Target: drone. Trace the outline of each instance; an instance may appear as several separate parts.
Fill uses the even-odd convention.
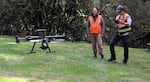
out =
[[[48,45],[48,41],[49,43],[51,39],[63,39],[68,40],[69,39],[65,34],[61,35],[57,35],[51,36],[52,35],[46,36],[46,29],[38,29],[34,31],[39,35],[35,36],[32,36],[28,35],[24,38],[19,38],[19,36],[17,35],[15,36],[16,42],[16,43],[20,43],[21,40],[25,40],[31,42],[33,42],[33,45],[31,50],[30,53],[36,53],[34,50],[35,47],[37,42],[41,42],[41,47],[39,47],[43,50],[47,50],[48,48],[48,52],[46,53],[52,53],[50,46]]]

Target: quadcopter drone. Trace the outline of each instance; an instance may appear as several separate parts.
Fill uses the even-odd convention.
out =
[[[34,49],[36,45],[37,42],[41,42],[41,47],[39,47],[43,50],[47,50],[48,48],[48,52],[46,53],[51,53],[52,52],[50,46],[49,48],[48,42],[52,39],[68,39],[66,35],[62,34],[64,35],[58,35],[50,36],[52,35],[46,36],[46,29],[38,29],[34,31],[37,32],[38,36],[32,36],[28,35],[24,38],[19,38],[16,34],[15,39],[16,37],[16,43],[20,43],[21,40],[25,40],[31,42],[33,42],[33,45],[31,50],[30,53],[35,53]]]

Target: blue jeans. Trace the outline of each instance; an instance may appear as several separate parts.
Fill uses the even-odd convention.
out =
[[[128,60],[128,52],[129,54],[128,45],[129,45],[128,41],[129,35],[124,36],[120,36],[117,34],[115,34],[112,38],[110,42],[110,48],[111,58],[112,60],[116,60],[116,55],[114,46],[116,45],[114,44],[118,44],[116,43],[120,41],[121,39],[123,44],[124,50],[124,62],[127,62]]]

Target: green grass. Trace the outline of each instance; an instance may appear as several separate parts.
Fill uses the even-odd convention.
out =
[[[110,58],[109,46],[105,45],[104,48],[105,59],[100,59],[100,57],[94,60],[91,49],[91,44],[89,44],[82,42],[76,42],[72,43],[70,42],[66,42],[54,44],[50,44],[51,49],[57,52],[53,53],[50,53],[52,54],[47,53],[39,48],[40,47],[40,43],[37,44],[36,49],[36,53],[34,54],[27,54],[27,52],[29,52],[31,48],[33,43],[26,42],[22,42],[19,44],[11,44],[11,42],[15,42],[15,41],[14,37],[6,36],[0,36],[0,82],[150,82],[150,52],[146,49],[136,49],[130,48],[129,61],[127,65],[123,65],[122,63],[123,57],[123,50],[120,46],[116,48],[117,56],[117,62],[115,63],[110,63],[106,61]]]

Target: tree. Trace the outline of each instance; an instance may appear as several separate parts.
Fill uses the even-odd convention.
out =
[[[16,0],[10,1],[8,0],[9,5],[6,5],[5,8],[0,14],[0,28],[5,28],[0,32],[3,34],[14,34],[14,32],[20,33],[24,34],[28,32],[32,34],[33,34],[34,30],[37,29],[42,28],[46,28],[48,33],[49,34],[53,35],[54,34],[60,34],[65,33],[71,37],[75,39],[81,39],[82,37],[83,30],[85,26],[84,22],[83,24],[84,17],[83,13],[87,13],[86,12],[89,6],[88,4],[91,0],[86,1],[78,0],[37,0]],[[86,4],[88,5],[83,5]]]
[[[1,9],[0,16],[0,33],[3,34],[7,34],[11,35],[17,33],[24,35],[27,33],[34,34],[34,30],[41,28],[46,28],[47,30],[47,34],[53,35],[56,34],[60,34],[64,33],[75,40],[83,40],[83,38],[86,32],[85,33],[85,28],[88,14],[91,12],[91,8],[95,6],[97,6],[100,10],[101,14],[104,18],[106,25],[106,32],[104,40],[105,43],[108,44],[110,39],[115,32],[114,23],[115,25],[114,20],[116,15],[115,10],[118,5],[122,5],[124,6],[126,10],[131,16],[133,20],[133,24],[132,27],[133,29],[129,43],[130,42],[131,47],[146,47],[146,45],[144,45],[150,41],[150,27],[149,29],[150,23],[149,24],[150,18],[150,5],[150,1],[148,0],[98,0],[49,0],[1,0],[0,11]]]

